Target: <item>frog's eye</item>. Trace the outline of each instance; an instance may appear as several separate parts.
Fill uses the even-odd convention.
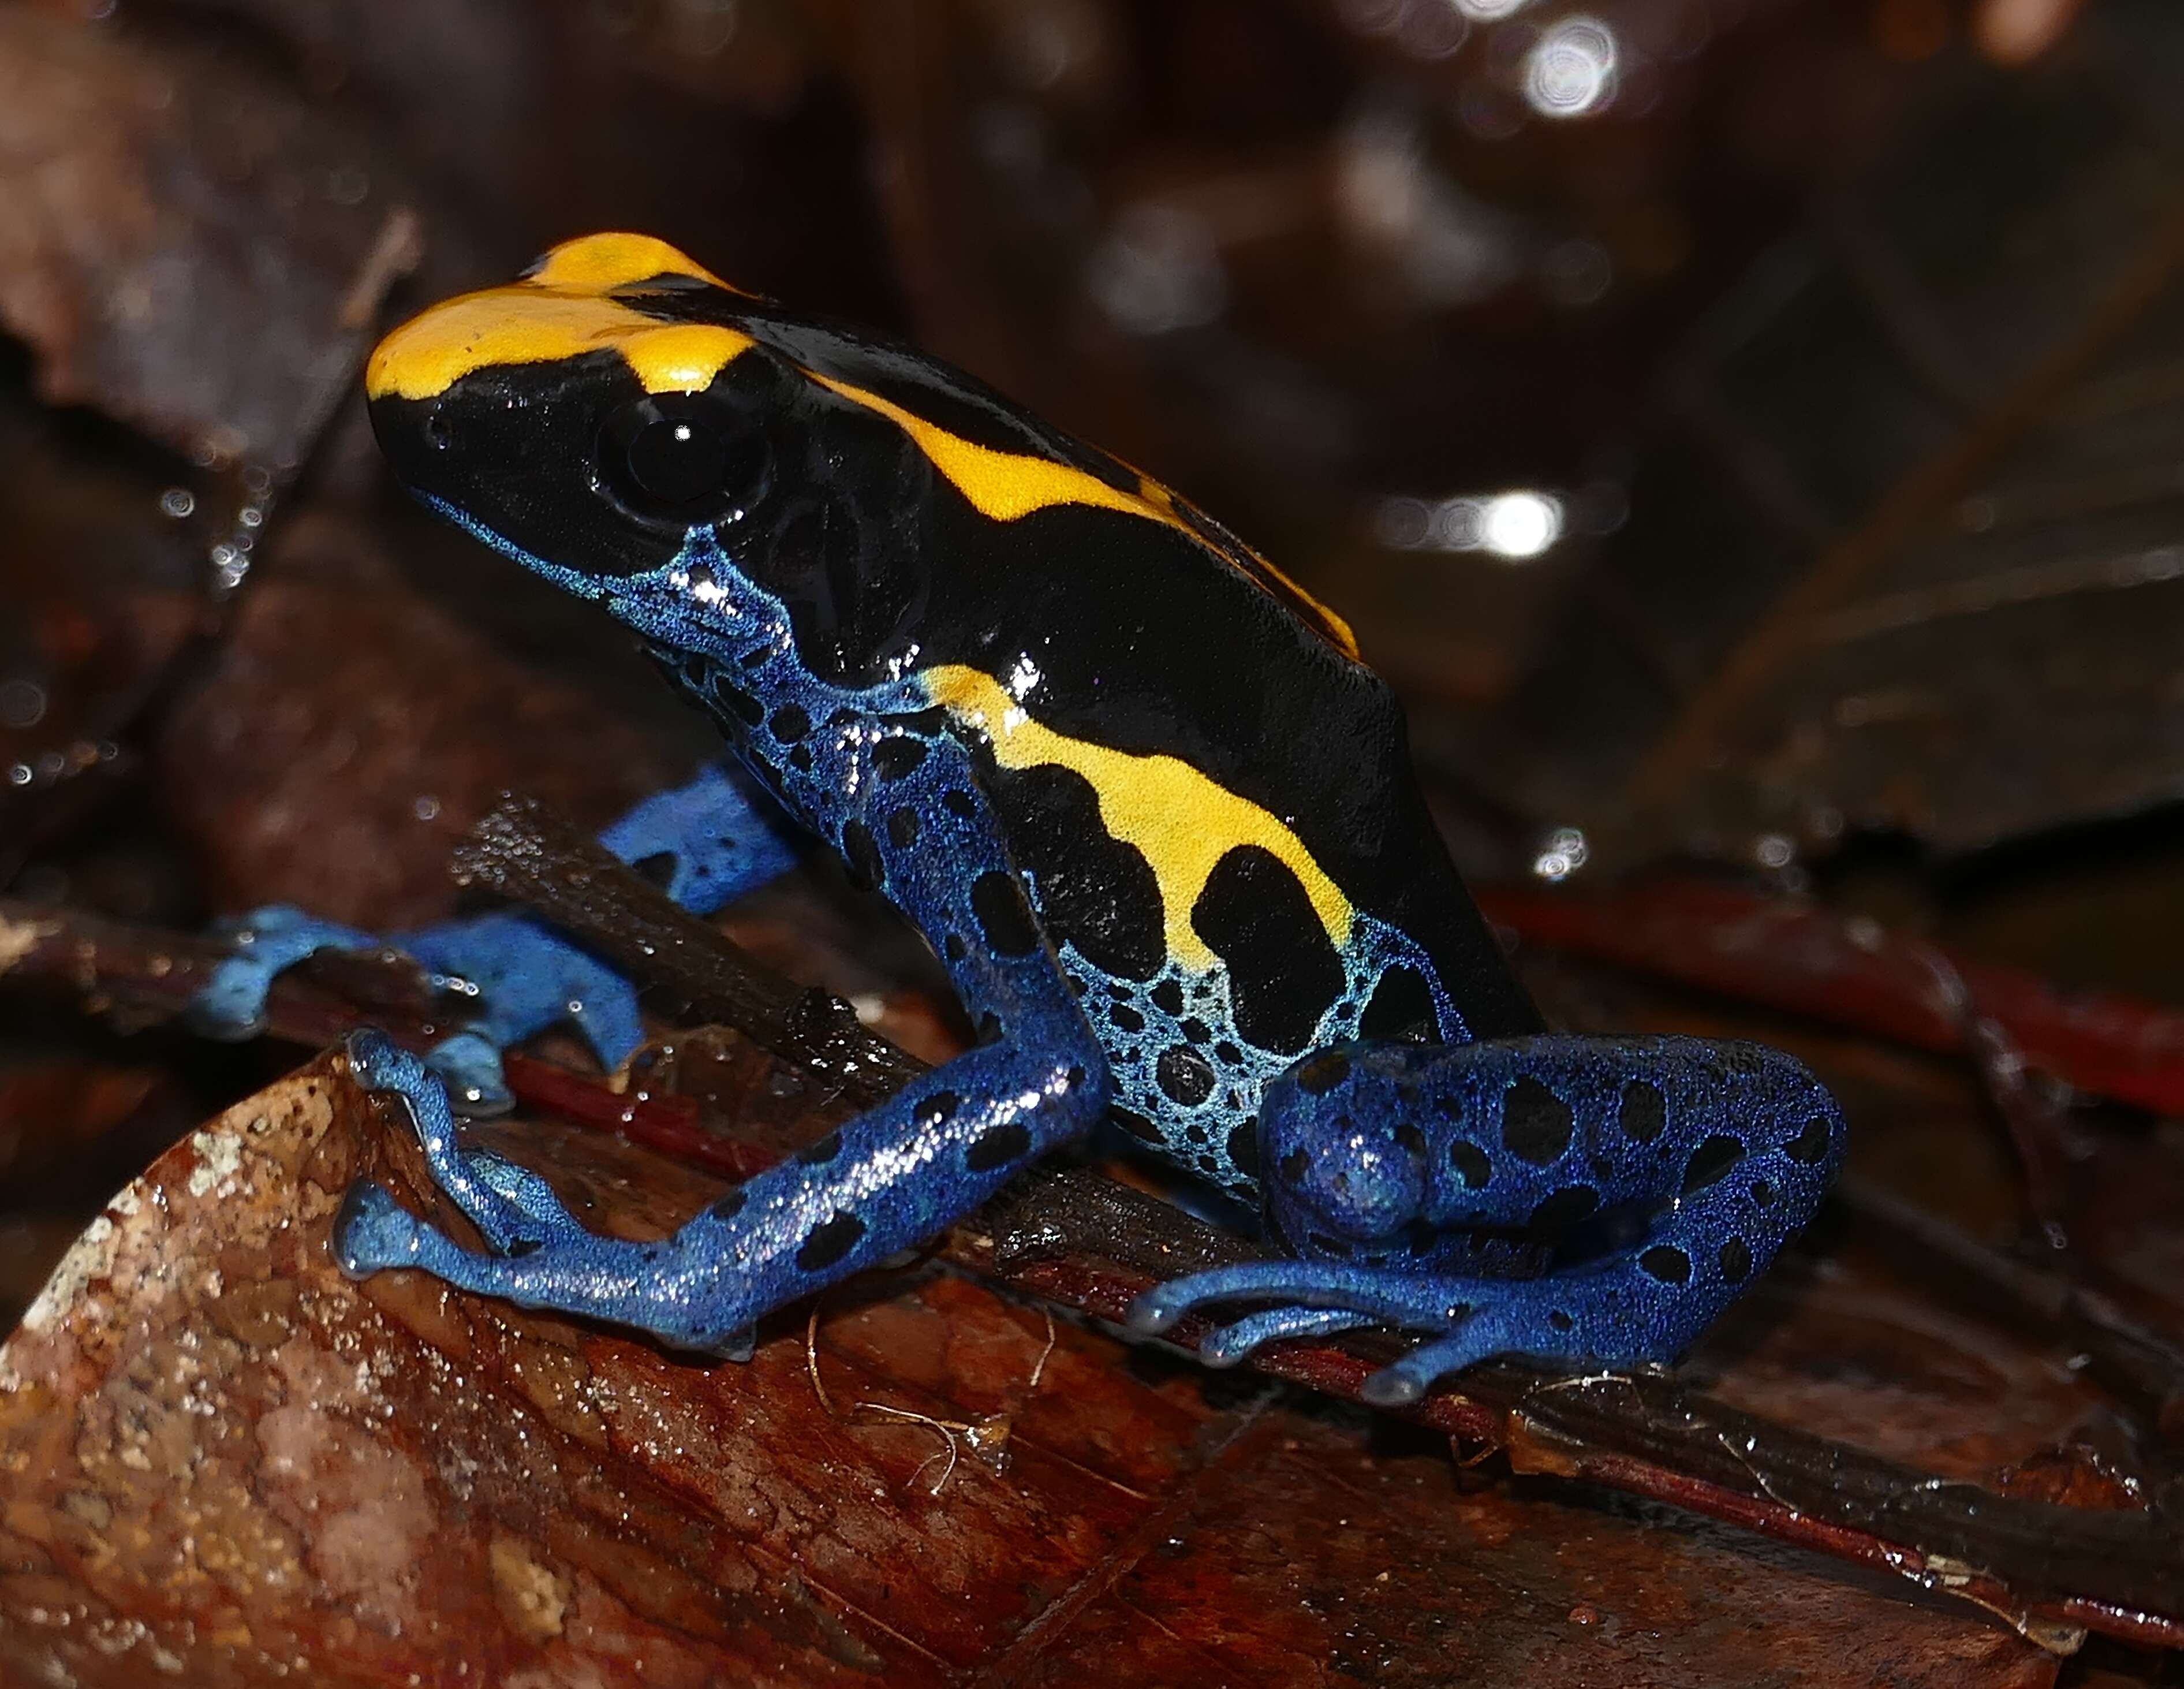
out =
[[[760,467],[761,444],[751,432],[738,427],[733,414],[696,395],[655,395],[625,405],[609,419],[600,444],[600,467],[604,479],[619,500],[640,516],[671,520],[703,521],[746,487]]]

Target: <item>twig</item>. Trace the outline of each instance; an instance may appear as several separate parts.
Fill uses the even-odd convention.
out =
[[[2116,995],[2060,993],[2031,974],[1960,958],[1866,922],[1846,920],[1808,905],[1693,878],[1652,880],[1606,893],[1566,892],[1515,887],[1480,888],[1477,898],[1490,918],[1522,937],[1657,977],[1924,1049],[1953,1054],[1964,1051],[1964,1009],[1936,995],[1933,960],[1943,960],[1978,1012],[2003,1028],[2026,1064],[2052,1073],[2076,1089],[2169,1114],[2184,1114],[2184,1013]]]
[[[458,883],[484,887],[528,905],[620,966],[623,972],[682,1001],[699,1019],[732,1026],[777,1055],[833,1081],[844,1098],[859,1105],[876,1104],[925,1071],[927,1065],[865,1028],[849,1004],[825,991],[797,986],[763,967],[727,937],[689,917],[593,840],[532,800],[509,796],[478,823],[454,856]]]

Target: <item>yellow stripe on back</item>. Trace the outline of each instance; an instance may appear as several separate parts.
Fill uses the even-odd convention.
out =
[[[509,285],[459,296],[428,309],[387,335],[373,352],[366,370],[368,395],[419,399],[437,396],[464,376],[487,366],[553,362],[607,349],[619,352],[650,393],[701,391],[753,342],[748,335],[721,326],[660,322],[612,298],[610,290],[664,275],[689,276],[717,286],[726,285],[671,247],[647,237],[611,234],[566,242],[550,252],[527,277]]]
[[[814,371],[806,374],[843,398],[898,423],[942,474],[983,514],[994,521],[1011,521],[1042,509],[1063,504],[1081,504],[1117,510],[1190,532],[1177,516],[1136,495],[1115,488],[1085,471],[1045,457],[1006,452],[968,441],[882,397]]]
[[[1276,857],[1297,878],[1332,942],[1340,949],[1348,939],[1353,907],[1294,833],[1272,814],[1221,786],[1188,763],[1165,755],[1136,755],[1068,737],[1038,722],[990,677],[968,666],[948,664],[920,675],[929,700],[986,735],[1002,768],[1059,766],[1085,778],[1096,794],[1101,823],[1112,836],[1137,850],[1154,871],[1162,901],[1167,952],[1185,968],[1203,973],[1217,960],[1191,926],[1190,915],[1209,877],[1223,854],[1239,845],[1258,845]]]
[[[1172,527],[1247,575],[1260,574],[1278,583],[1309,621],[1316,618],[1334,647],[1354,661],[1360,657],[1355,638],[1347,623],[1253,551],[1247,562],[1228,557],[1177,510],[1174,494],[1140,472],[1136,493],[1118,489],[1084,471],[1046,457],[1003,451],[968,441],[878,394],[808,369],[810,377],[838,395],[898,424],[945,478],[989,519],[1007,522],[1056,505],[1075,504],[1115,510]]]

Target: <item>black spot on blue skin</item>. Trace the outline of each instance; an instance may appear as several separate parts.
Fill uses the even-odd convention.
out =
[[[533,1253],[543,1246],[543,1240],[524,1239],[511,1240],[506,1248],[505,1254],[509,1258],[521,1258]]]
[[[907,737],[892,737],[883,739],[872,749],[873,767],[883,781],[891,782],[899,780],[915,772],[926,759],[930,749],[922,739]]]
[[[1741,1238],[1732,1236],[1720,1246],[1718,1257],[1720,1273],[1724,1280],[1731,1284],[1741,1283],[1750,1274],[1752,1263],[1749,1248]]]
[[[805,1273],[819,1273],[843,1260],[866,1235],[865,1223],[848,1211],[838,1209],[831,1218],[811,1229],[795,1256],[796,1265]]]
[[[1635,1143],[1650,1144],[1660,1135],[1666,1125],[1666,1100],[1658,1087],[1642,1080],[1632,1080],[1624,1086],[1618,1103],[1618,1125],[1623,1134]]]
[[[1180,1016],[1184,1007],[1184,998],[1179,985],[1174,979],[1163,979],[1149,992],[1150,1001],[1161,1010],[1172,1016]]]
[[[1109,1019],[1117,1028],[1128,1034],[1134,1034],[1142,1030],[1145,1025],[1144,1017],[1137,1010],[1126,1004],[1117,1003],[1111,1006],[1108,1013]]]
[[[809,1165],[823,1165],[834,1160],[840,1154],[843,1146],[841,1133],[835,1131],[797,1151],[794,1158],[799,1162]]]
[[[1215,1045],[1215,1055],[1217,1060],[1224,1065],[1234,1066],[1242,1061],[1242,1051],[1234,1043],[1224,1040]]]
[[[960,934],[951,932],[945,935],[943,944],[943,953],[947,962],[952,964],[960,964],[967,954],[967,949]]]
[[[1806,1165],[1817,1165],[1826,1158],[1832,1137],[1830,1124],[1825,1118],[1815,1118],[1806,1124],[1796,1137],[1785,1146],[1785,1152],[1796,1161]]]
[[[1526,1229],[1535,1240],[1547,1243],[1561,1237],[1596,1212],[1600,1194],[1591,1186],[1572,1185],[1556,1191],[1535,1207]]]
[[[1333,1090],[1347,1079],[1351,1069],[1348,1056],[1334,1051],[1315,1057],[1297,1067],[1295,1077],[1299,1088],[1309,1095],[1323,1095]]]
[[[716,673],[710,679],[707,690],[715,704],[728,711],[749,726],[755,727],[764,720],[766,713],[764,706],[749,693],[731,682],[723,675]]]
[[[766,644],[749,648],[739,655],[737,660],[741,667],[754,670],[763,667],[774,655],[772,649]]]
[[[668,850],[650,854],[629,864],[632,870],[655,889],[664,892],[671,884],[677,863],[677,855]]]
[[[1256,1118],[1244,1119],[1232,1129],[1228,1135],[1226,1146],[1229,1160],[1237,1171],[1248,1179],[1255,1180],[1259,1177],[1260,1168]]]
[[[1264,1050],[1286,1054],[1301,1053],[1312,1041],[1328,1009],[1341,996],[1346,981],[1342,964],[1301,883],[1284,863],[1259,845],[1239,845],[1224,853],[1210,873],[1190,916],[1193,930],[1228,967],[1234,1028],[1245,1040]]]
[[[1195,1016],[1184,1020],[1178,1028],[1186,1040],[1194,1045],[1204,1045],[1211,1037],[1211,1029],[1204,1021]]]
[[[1416,1125],[1408,1122],[1397,1123],[1393,1134],[1397,1144],[1408,1153],[1422,1159],[1427,1152],[1426,1141],[1423,1134]]]
[[[1199,1052],[1188,1045],[1178,1045],[1162,1051],[1156,1065],[1156,1078],[1162,1092],[1181,1106],[1194,1106],[1205,1101],[1216,1087],[1216,1076],[1211,1066]]]
[[[981,1012],[973,1024],[979,1043],[991,1043],[999,1040],[1004,1030],[1004,1024],[998,1012],[990,1010]]]
[[[978,806],[969,793],[959,788],[950,788],[942,794],[942,804],[952,815],[963,821],[973,821],[978,817]]]
[[[885,876],[884,862],[870,830],[860,821],[853,819],[845,822],[841,828],[841,851],[852,884],[868,891],[881,887]]]
[[[800,744],[794,747],[788,752],[786,760],[789,766],[799,772],[809,773],[813,766],[813,759],[807,747]]]
[[[1536,1167],[1545,1167],[1557,1161],[1568,1148],[1574,1129],[1574,1116],[1569,1105],[1541,1082],[1526,1076],[1510,1084],[1503,1095],[1502,1143],[1507,1150],[1520,1160]]]
[[[1279,1164],[1279,1172],[1284,1179],[1293,1185],[1301,1185],[1309,1171],[1310,1157],[1307,1151],[1301,1148],[1292,1151],[1282,1157]]]
[[[920,833],[920,819],[915,809],[905,806],[894,811],[888,818],[887,828],[890,841],[898,850],[906,851],[915,845]]]
[[[1691,1276],[1691,1263],[1688,1256],[1681,1250],[1670,1246],[1662,1245],[1649,1248],[1640,1255],[1638,1263],[1641,1269],[1658,1281],[1664,1284],[1682,1285],[1688,1283]]]
[[[965,1155],[965,1164],[970,1171],[982,1173],[1007,1165],[1028,1154],[1032,1142],[1028,1129],[1021,1123],[1011,1123],[989,1128],[972,1144]]]
[[[1422,973],[1407,967],[1396,966],[1384,971],[1360,1019],[1358,1034],[1362,1040],[1378,1042],[1430,1041],[1438,1031],[1430,987]]]
[[[1773,1185],[1766,1179],[1757,1179],[1750,1188],[1750,1196],[1754,1205],[1762,1208],[1771,1207],[1774,1201],[1777,1194]]]
[[[1550,1310],[1548,1322],[1552,1328],[1559,1332],[1566,1333],[1574,1329],[1575,1323],[1572,1316],[1563,1310]]]
[[[807,712],[795,704],[786,704],[775,710],[769,720],[769,727],[774,738],[783,744],[793,744],[805,737],[810,730],[811,723]]]
[[[1111,1106],[1107,1111],[1107,1120],[1124,1132],[1145,1142],[1161,1145],[1164,1140],[1161,1134],[1141,1113],[1117,1106]]]
[[[1681,1195],[1689,1196],[1706,1189],[1719,1182],[1741,1161],[1746,1152],[1744,1145],[1738,1140],[1723,1134],[1711,1134],[1698,1146],[1687,1162],[1681,1187]]]
[[[1433,1100],[1434,1105],[1444,1119],[1451,1123],[1462,1123],[1465,1115],[1465,1106],[1462,1096],[1453,1093],[1441,1093],[1435,1095]]]
[[[1490,1179],[1492,1170],[1490,1159],[1482,1149],[1468,1140],[1458,1139],[1451,1142],[1449,1148],[1449,1157],[1451,1166],[1468,1189],[1483,1190]]]
[[[731,1220],[739,1214],[744,1207],[747,1200],[745,1190],[739,1186],[727,1192],[710,1207],[709,1212],[713,1218],[722,1220]]]
[[[1045,764],[1020,771],[992,770],[988,790],[1000,818],[1011,856],[1035,889],[1040,922],[1056,944],[1069,943],[1092,965],[1110,976],[1146,980],[1158,972],[1166,957],[1163,906],[1156,877],[1143,852],[1111,836],[1101,819],[1097,792],[1080,773]]]
[[[971,895],[972,908],[990,948],[1002,956],[1020,956],[1032,953],[1039,945],[1039,933],[1017,882],[1010,875],[999,870],[989,870],[974,881]]]
[[[957,1093],[944,1090],[932,1093],[922,1100],[913,1110],[912,1122],[920,1128],[933,1129],[944,1123],[958,1112],[961,1100]]]

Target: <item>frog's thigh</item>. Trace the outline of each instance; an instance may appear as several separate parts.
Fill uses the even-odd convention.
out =
[[[1152,1330],[1207,1302],[1272,1302],[1373,1313],[1388,1323],[1451,1334],[1377,1378],[1379,1399],[1407,1400],[1439,1374],[1504,1351],[1619,1362],[1669,1357],[1692,1341],[1813,1213],[1841,1152],[1841,1122],[1832,1100],[1799,1062],[1762,1046],[1678,1039],[1542,1037],[1451,1046],[1354,1046],[1306,1058],[1270,1089],[1261,1123],[1269,1215],[1284,1239],[1309,1259],[1254,1264],[1190,1276],[1140,1297],[1132,1323]],[[1523,1233],[1564,1251],[1550,1271],[1524,1280],[1466,1271],[1464,1238],[1478,1230]],[[1235,1347],[1256,1329],[1247,1323],[1223,1333],[1223,1347]]]

